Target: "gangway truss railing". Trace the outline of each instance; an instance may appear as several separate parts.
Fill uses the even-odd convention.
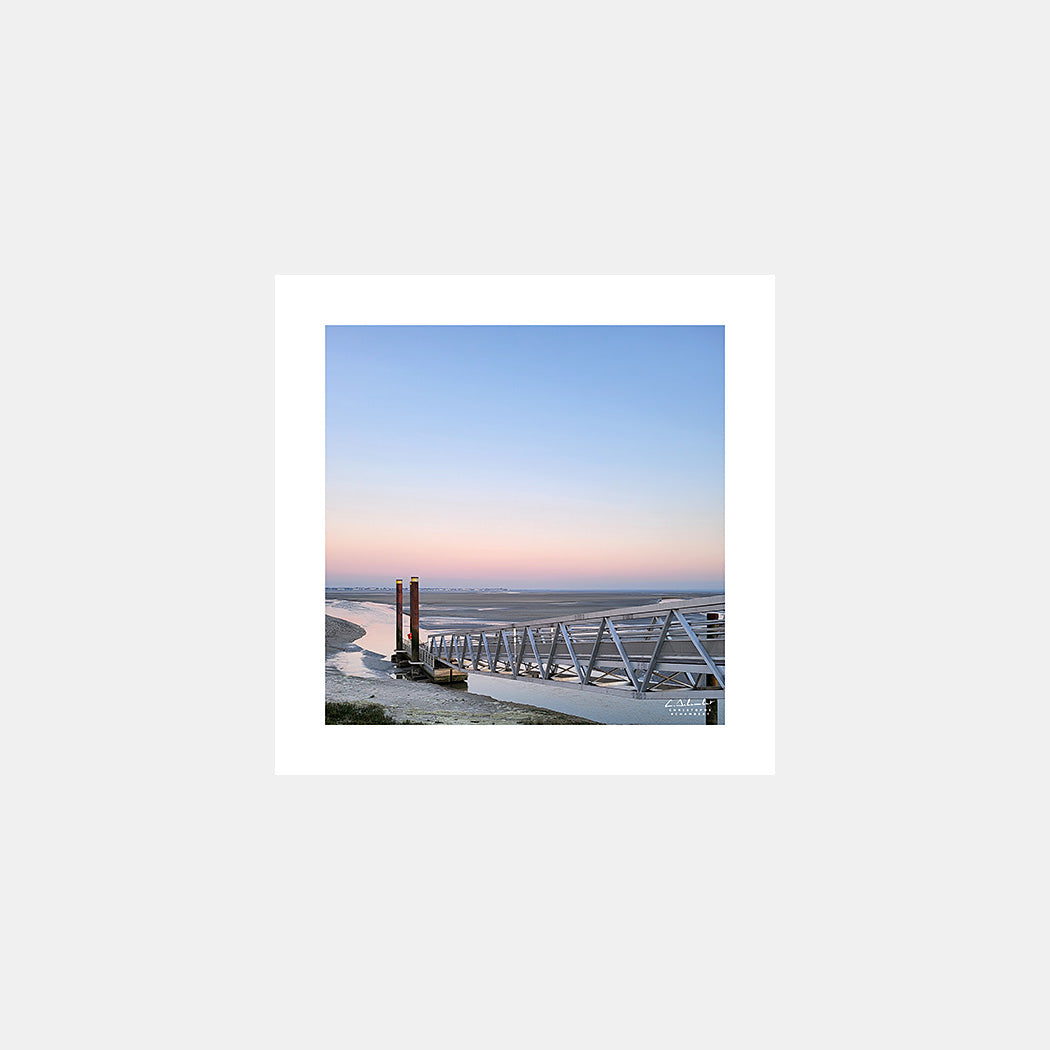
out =
[[[535,679],[584,687],[610,687],[629,690],[636,698],[674,689],[711,697],[724,696],[725,633],[726,629],[724,594],[545,620],[452,630],[431,630],[422,647],[424,660],[440,659],[470,672]]]

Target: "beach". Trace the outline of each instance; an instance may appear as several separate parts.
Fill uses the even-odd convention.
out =
[[[326,656],[325,703],[380,704],[394,721],[401,724],[597,724],[592,720],[523,703],[501,701],[486,695],[424,681],[392,678],[393,667],[389,659],[394,637],[394,613],[391,607],[368,602],[326,601]]]
[[[426,681],[396,680],[390,659],[395,643],[393,592],[367,594],[367,600],[337,597],[338,592],[327,592],[325,614],[338,622],[333,631],[353,630],[353,641],[340,632],[345,644],[326,654],[326,696],[329,701],[380,704],[399,722],[525,722],[539,710],[559,724],[673,725],[703,724],[702,707],[676,708],[670,694],[653,694],[651,699],[636,699],[624,690],[537,682],[532,679],[470,672],[466,689],[442,686]],[[433,631],[447,630],[449,621],[466,624],[472,616],[493,612],[509,619],[530,619],[526,612],[538,607],[531,597],[511,594],[482,596],[478,608],[476,595],[432,593],[421,594],[421,616]],[[584,604],[597,608],[638,600],[633,595],[586,594]],[[555,608],[565,608],[569,603],[567,594],[540,597],[542,602],[556,600]],[[516,603],[516,607],[486,608],[501,601]],[[428,638],[428,628],[420,626],[421,639]],[[408,616],[404,623],[407,646]]]

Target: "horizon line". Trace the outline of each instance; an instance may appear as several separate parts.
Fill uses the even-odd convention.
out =
[[[724,591],[725,583],[713,584],[663,584],[610,586],[562,585],[535,586],[491,584],[484,585],[443,583],[423,585],[421,581],[420,589],[456,590],[465,589],[480,591],[516,590],[548,590],[629,591],[673,590],[708,590],[718,592]],[[361,583],[333,584],[325,581],[325,589],[394,589],[394,583]]]

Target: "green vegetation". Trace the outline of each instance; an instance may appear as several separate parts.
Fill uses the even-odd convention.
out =
[[[380,703],[326,702],[325,707],[325,724],[332,725],[355,724],[396,724],[394,719],[387,714],[385,709]]]

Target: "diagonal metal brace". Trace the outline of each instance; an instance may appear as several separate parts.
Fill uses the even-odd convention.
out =
[[[650,680],[661,652],[669,630],[673,617],[672,613],[668,613],[661,628],[660,633],[649,661],[640,689],[643,693],[648,690]]]
[[[607,618],[607,624],[610,635],[616,646],[624,665],[625,670],[630,681],[635,690],[639,690],[640,686],[634,669],[622,643],[616,631],[611,618]]]
[[[579,659],[575,651],[574,643],[569,632],[566,624],[563,622],[558,625],[564,638],[577,675],[579,677],[581,684],[586,684],[586,677],[581,667]]]
[[[675,615],[690,639],[707,664],[719,685],[723,690],[725,687],[724,673],[718,668],[710,654],[699,639],[691,626],[679,610],[675,610]]]

